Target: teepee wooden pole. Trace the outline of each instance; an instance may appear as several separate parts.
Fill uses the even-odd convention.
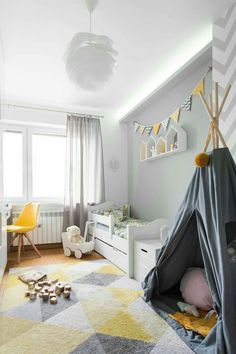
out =
[[[206,109],[210,118],[212,119],[214,118],[210,109],[207,103],[205,98],[202,93],[203,92],[199,92],[201,98],[204,106],[205,106]]]
[[[216,124],[218,128],[219,126],[219,109],[218,92],[218,82],[215,82],[215,124]],[[216,133],[216,147],[219,148],[219,137]]]
[[[214,127],[219,135],[221,141],[224,147],[228,147],[227,146],[223,137],[219,129],[215,124],[214,119],[214,117],[206,101],[204,96],[203,95],[201,91],[200,93],[199,93],[202,100],[203,104],[205,107],[207,111],[211,121]]]
[[[208,134],[205,144],[203,151],[204,152],[206,152],[208,147],[211,140],[211,127],[208,132]]]
[[[233,85],[229,84],[225,93],[224,97],[220,106],[218,116],[219,114],[219,117],[222,112],[224,105],[229,94],[230,90],[232,86]]]
[[[214,128],[212,124],[210,124],[210,126],[211,136],[213,149],[215,149],[216,145],[215,147],[216,144],[215,143],[215,133]],[[213,103],[212,94],[210,94],[209,97],[209,106],[212,116],[213,114]]]

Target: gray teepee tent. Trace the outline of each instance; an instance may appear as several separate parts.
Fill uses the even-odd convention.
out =
[[[219,128],[216,120],[212,120],[210,134],[215,148],[209,155],[209,164],[202,168],[197,168],[178,212],[166,243],[159,253],[156,265],[149,273],[143,282],[144,298],[176,329],[178,333],[196,353],[221,354],[236,354],[236,263],[232,262],[227,251],[227,246],[234,238],[236,241],[236,165],[227,147],[219,148],[218,137],[225,145],[222,135],[218,133]],[[205,338],[193,332],[187,331],[167,315],[177,311],[177,301],[181,301],[181,295],[179,291],[179,283],[188,267],[204,267],[218,317],[217,323]],[[208,107],[213,117],[213,110]]]

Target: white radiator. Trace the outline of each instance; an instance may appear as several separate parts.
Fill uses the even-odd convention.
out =
[[[32,239],[35,244],[45,244],[62,243],[61,238],[63,222],[63,211],[41,211],[39,215],[38,221],[38,225],[33,231],[28,233]],[[19,216],[19,212],[12,212],[12,222],[14,223]],[[24,237],[24,244],[27,245],[29,244],[28,240]],[[16,239],[13,244],[15,246],[19,243]]]

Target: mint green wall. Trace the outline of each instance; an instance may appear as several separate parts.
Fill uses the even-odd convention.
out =
[[[128,187],[129,201],[133,215],[150,220],[160,217],[165,217],[172,220],[184,196],[192,175],[195,169],[194,160],[195,155],[202,151],[205,141],[209,124],[209,120],[207,115],[198,96],[193,96],[191,112],[181,111],[179,124],[187,131],[187,151],[164,158],[147,162],[140,162],[139,153],[140,144],[142,140],[147,140],[147,137],[143,136],[133,131],[133,121],[137,121],[144,124],[152,124],[164,119],[178,107],[179,107],[201,78],[207,68],[207,64],[197,70],[190,76],[176,86],[167,94],[166,94],[132,119],[128,128]],[[207,97],[211,90],[212,76],[210,71],[205,80],[205,93]]]

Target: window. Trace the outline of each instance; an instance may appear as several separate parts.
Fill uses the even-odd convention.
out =
[[[28,128],[14,127],[9,125],[0,127],[2,132],[3,150],[3,193],[5,201],[16,202],[14,201],[23,202],[33,200],[49,202],[62,202],[64,197],[65,161],[66,140],[65,135],[63,130],[56,130],[48,128]]]
[[[60,199],[63,199],[64,193],[65,162],[65,137],[53,135],[32,134],[32,197],[35,198]]]
[[[3,188],[4,198],[23,198],[23,136],[22,132],[12,131],[4,131],[3,134]]]

